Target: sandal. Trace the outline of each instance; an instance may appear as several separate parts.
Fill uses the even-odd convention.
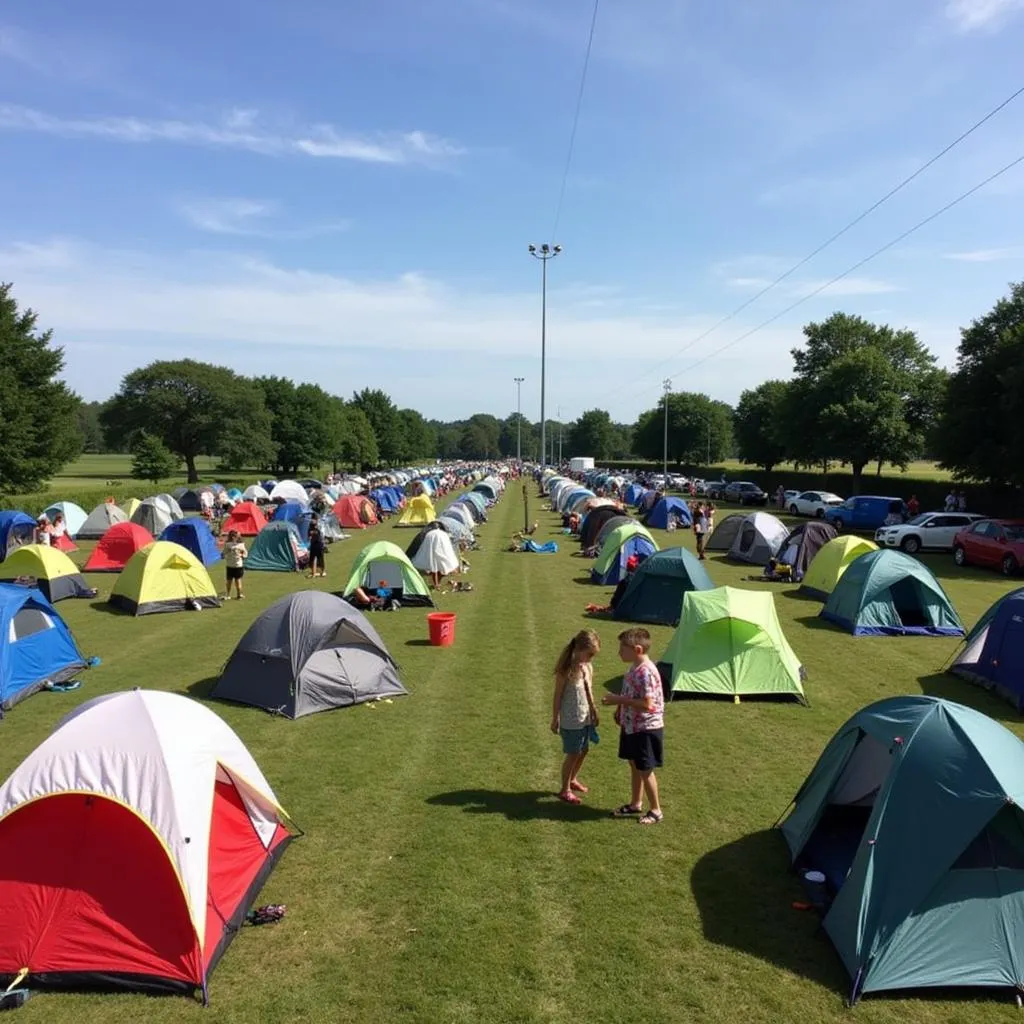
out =
[[[642,807],[635,807],[627,803],[622,805],[612,812],[612,816],[618,818],[640,816],[642,812]]]
[[[581,803],[580,798],[570,791],[562,792],[557,794],[558,799],[566,803],[577,805]]]
[[[572,791],[585,794],[590,792],[588,787],[577,780],[572,780],[570,783],[570,788]]]
[[[637,823],[641,825],[651,825],[659,823],[662,821],[664,816],[662,811],[648,810],[644,815],[637,820]]]

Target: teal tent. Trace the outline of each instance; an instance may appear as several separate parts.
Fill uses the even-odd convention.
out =
[[[852,979],[851,1002],[866,992],[960,986],[1024,989],[1024,745],[1010,730],[975,710],[937,698],[920,696],[888,698],[863,708],[835,734],[797,794],[781,828],[796,870],[823,872],[830,900],[822,923]]]
[[[293,522],[286,520],[276,520],[267,524],[257,535],[245,563],[245,568],[258,571],[298,571],[305,562],[307,557],[298,529]]]
[[[965,631],[960,619],[944,590],[927,567],[915,558],[893,549],[881,549],[862,555],[851,562],[829,596],[820,616],[837,624],[856,635],[912,635],[963,636]]]
[[[613,618],[625,621],[674,625],[679,622],[684,594],[692,590],[710,590],[715,587],[703,565],[689,550],[678,547],[658,552],[643,561],[629,578],[620,597],[612,602]]]

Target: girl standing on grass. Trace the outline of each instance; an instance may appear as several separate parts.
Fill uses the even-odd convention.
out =
[[[234,583],[237,599],[244,599],[244,595],[242,582],[245,570],[244,564],[248,554],[245,544],[243,543],[237,530],[230,530],[223,548],[223,554],[226,571],[226,587],[225,600],[230,600],[232,585]]]
[[[580,804],[580,798],[575,794],[588,792],[588,787],[579,781],[578,775],[588,752],[592,733],[599,723],[599,717],[592,696],[593,658],[600,652],[600,639],[593,630],[583,630],[576,635],[562,651],[556,663],[551,732],[561,735],[564,757],[561,770],[561,787],[557,797],[568,804]]]

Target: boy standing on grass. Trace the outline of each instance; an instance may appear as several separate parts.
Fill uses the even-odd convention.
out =
[[[631,797],[629,803],[622,805],[613,812],[614,817],[638,817],[639,825],[659,824],[663,818],[655,770],[663,765],[664,696],[659,672],[648,655],[652,638],[645,628],[632,628],[618,635],[620,659],[631,666],[624,677],[621,693],[603,695],[602,704],[616,706],[615,718],[620,727],[619,758],[629,762],[631,773]],[[643,814],[643,798],[646,793],[648,810]]]

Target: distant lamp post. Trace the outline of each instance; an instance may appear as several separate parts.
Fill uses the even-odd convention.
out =
[[[562,252],[562,246],[545,243],[538,246],[531,243],[528,247],[529,254],[542,262],[542,307],[541,340],[542,347],[541,360],[541,406],[540,410],[541,426],[541,435],[540,444],[542,465],[547,464],[546,439],[545,403],[546,369],[546,284],[547,262]]]
[[[522,459],[521,448],[521,428],[522,424],[521,415],[521,384],[525,381],[525,377],[515,377],[514,379],[517,389],[517,461],[521,463]]]
[[[668,490],[667,458],[668,448],[669,397],[672,383],[670,379],[663,380],[664,398],[664,429],[663,452],[663,475],[665,479],[665,489]]]

